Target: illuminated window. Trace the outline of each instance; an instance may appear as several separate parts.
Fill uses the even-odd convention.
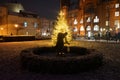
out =
[[[114,25],[117,25],[119,22],[119,20],[115,20],[114,23]]]
[[[119,16],[119,11],[116,11],[115,14],[115,16]]]
[[[115,20],[114,25],[118,28],[120,28],[119,20]]]
[[[80,28],[80,31],[84,31],[84,27],[82,25]]]
[[[110,21],[106,21],[106,26],[108,26],[109,22]]]
[[[100,29],[101,33],[103,30],[101,27]]]
[[[111,31],[112,31],[112,28],[108,29]]]
[[[87,31],[91,30],[91,27],[89,26],[88,25],[86,29]]]
[[[105,31],[107,29],[104,28],[101,30]]]
[[[99,31],[99,26],[97,25],[94,26],[94,31]]]
[[[76,19],[74,21],[74,25],[76,25],[78,23]]]
[[[26,36],[27,35],[30,33],[26,32]]]
[[[26,22],[24,22],[24,27],[27,27],[28,25],[28,23]]]
[[[87,22],[91,22],[90,17],[88,17]]]
[[[74,27],[73,31],[76,32],[78,31],[77,27]]]
[[[45,36],[48,34],[46,32],[42,32],[42,35]]]
[[[119,8],[119,3],[116,3],[115,6],[115,8]]]
[[[38,25],[35,21],[34,26],[35,28],[39,26]]]
[[[81,19],[80,21],[81,25],[83,23],[83,19]]]
[[[99,18],[96,16],[94,19],[94,23],[95,23],[99,22]]]
[[[91,32],[88,32],[88,37],[91,37]]]

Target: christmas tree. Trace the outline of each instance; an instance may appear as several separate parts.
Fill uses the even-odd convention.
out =
[[[67,21],[63,12],[61,10],[60,12],[55,25],[53,31],[52,39],[53,45],[55,45],[57,41],[57,37],[58,33],[63,33],[67,32],[68,33],[66,37],[68,43],[69,41],[69,44],[72,39],[70,27],[68,26]]]

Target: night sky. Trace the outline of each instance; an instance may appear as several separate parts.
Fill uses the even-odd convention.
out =
[[[21,3],[24,7],[25,10],[28,11],[34,12],[38,14],[40,17],[41,18],[56,19],[57,16],[59,11],[60,6],[59,1],[60,0],[16,0],[18,3]],[[5,2],[14,2],[15,0],[4,0],[0,0],[0,3]]]

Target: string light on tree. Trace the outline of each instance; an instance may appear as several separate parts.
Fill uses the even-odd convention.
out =
[[[63,12],[61,10],[60,12],[55,25],[53,31],[52,39],[53,45],[55,45],[57,41],[57,37],[58,33],[61,33],[59,32],[63,33],[67,32],[69,34],[65,37],[67,37],[67,40],[69,43],[72,39],[70,27],[68,26],[67,21]]]

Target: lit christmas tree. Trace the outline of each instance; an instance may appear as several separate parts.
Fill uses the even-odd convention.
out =
[[[52,38],[53,45],[55,45],[57,41],[57,37],[58,33],[61,33],[59,32],[63,33],[67,32],[68,33],[66,37],[68,43],[70,43],[70,42],[72,39],[70,27],[68,26],[67,21],[63,12],[61,10],[60,12],[55,25],[54,28]],[[65,41],[65,40],[64,39],[64,41]]]

